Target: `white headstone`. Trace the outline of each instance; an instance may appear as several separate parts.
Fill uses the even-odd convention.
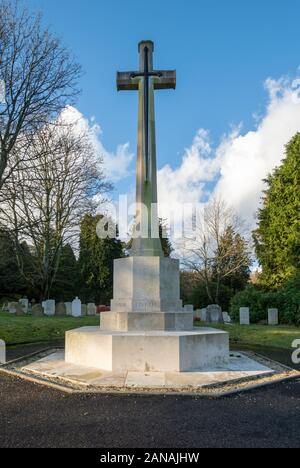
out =
[[[6,348],[5,343],[4,341],[0,339],[0,364],[5,364],[6,362]]]
[[[250,325],[250,312],[249,308],[245,307],[241,308],[240,309],[240,324],[243,325]]]
[[[16,311],[16,304],[15,302],[12,302],[8,303],[8,311],[9,313],[14,314]]]
[[[229,312],[225,312],[221,313],[223,314],[223,319],[225,323],[231,323],[231,319],[228,313]]]
[[[81,317],[81,300],[77,297],[73,300],[72,305],[72,316],[75,317]]]
[[[216,304],[212,304],[214,305],[209,305],[207,308],[207,322],[212,323],[223,323],[223,321],[222,310],[220,306]]]
[[[29,302],[27,298],[24,298],[19,300],[20,305],[21,305],[24,312],[26,315],[28,312]]]
[[[207,320],[207,310],[208,309],[204,308],[200,310],[200,317],[201,321],[206,322]]]
[[[55,300],[47,300],[43,303],[44,305],[44,314],[48,316],[54,316],[55,314]]]
[[[278,313],[278,309],[274,308],[272,309],[268,309],[268,325],[278,325],[279,321]]]
[[[87,315],[90,316],[95,316],[96,314],[96,307],[95,303],[88,303],[87,306]]]
[[[194,312],[194,306],[192,305],[185,305],[184,307],[184,311],[187,312]]]
[[[66,314],[67,316],[71,316],[72,314],[72,303],[70,302],[66,302],[65,304],[66,310]]]
[[[23,308],[19,302],[11,302],[13,303],[9,303],[8,308],[9,313],[14,314],[21,316],[23,314],[24,314]]]

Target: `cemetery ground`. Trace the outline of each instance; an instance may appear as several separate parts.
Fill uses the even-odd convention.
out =
[[[57,316],[49,317],[45,316],[41,317],[34,317],[27,315],[19,317],[5,312],[0,312],[0,338],[5,341],[8,347],[25,344],[42,343],[47,343],[60,341],[63,342],[65,333],[68,330],[86,326],[94,326],[99,325],[99,316],[74,317],[70,316],[56,317]]]
[[[300,364],[293,364],[291,359],[292,349],[292,344],[294,340],[300,339],[300,328],[283,325],[276,326],[260,325],[241,325],[233,323],[229,325],[223,324],[225,325],[214,324],[214,328],[221,329],[229,333],[230,339],[230,348],[233,350],[250,350],[290,367],[300,370]],[[196,321],[195,326],[208,326],[210,325]]]
[[[58,317],[54,316],[33,317],[29,315],[18,317],[12,314],[0,312],[0,339],[5,340],[9,353],[10,348],[22,347],[22,345],[59,343],[63,344],[64,336],[66,331],[86,326],[99,326],[99,316],[89,317],[88,316],[76,318],[71,316]],[[265,350],[281,350],[291,354],[291,345],[293,341],[300,338],[300,328],[289,326],[275,326],[253,325],[246,326],[237,324],[223,325],[214,324],[214,328],[219,328],[228,332],[230,336],[230,345],[236,349],[247,347],[254,350],[260,349]],[[209,326],[212,325],[199,322],[195,322],[195,326]]]
[[[0,373],[0,418],[3,429],[0,433],[0,447],[23,447],[146,448],[257,447],[299,447],[300,443],[300,380],[274,384],[247,392],[216,399],[207,397],[179,395],[123,394],[67,394],[58,390]],[[13,359],[58,343],[63,346],[64,331],[86,325],[94,326],[99,324],[99,317],[20,317],[0,312],[0,334],[8,345],[8,359]],[[291,342],[300,337],[300,328],[281,326],[273,327],[261,325],[242,326],[234,325],[213,325],[230,333],[231,348],[238,349],[249,348],[291,366]]]

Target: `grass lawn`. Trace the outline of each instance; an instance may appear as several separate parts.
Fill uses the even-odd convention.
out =
[[[48,342],[60,340],[64,339],[65,331],[85,326],[95,326],[99,325],[99,316],[93,317],[83,317],[79,318],[69,317],[33,317],[31,316],[17,317],[11,314],[0,312],[0,339],[4,340],[7,345],[13,345],[26,343]]]
[[[3,339],[7,345],[11,345],[57,341],[64,339],[65,331],[85,326],[97,326],[99,323],[99,317],[84,317],[80,318],[66,317],[33,317],[29,316],[19,317],[6,313],[0,312],[0,339]],[[231,346],[268,347],[290,350],[292,342],[296,339],[300,339],[300,328],[284,326],[273,327],[258,325],[242,326],[234,324],[235,325],[214,325],[214,327],[227,331],[230,335]],[[198,323],[197,326],[207,326],[211,327],[211,324],[202,324]]]
[[[249,346],[258,347],[256,346],[278,348],[289,350],[291,350],[292,342],[296,339],[300,339],[300,328],[287,326],[269,326],[257,325],[243,326],[236,324],[230,325],[214,325],[214,328],[218,328],[227,331],[230,336],[230,341],[231,345]],[[211,327],[211,324],[203,324],[197,323],[197,326],[207,326]]]

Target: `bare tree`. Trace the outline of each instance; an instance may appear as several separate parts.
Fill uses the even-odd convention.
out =
[[[27,146],[31,144],[30,137],[48,122],[54,121],[59,113],[67,104],[71,104],[77,92],[77,82],[80,72],[80,67],[61,44],[59,39],[52,34],[48,29],[43,28],[40,15],[31,14],[17,2],[0,0],[0,79],[5,88],[4,102],[0,103],[0,191],[18,167],[22,159],[19,155],[26,151]]]
[[[205,207],[202,219],[197,219],[194,234],[194,236],[184,239],[183,252],[184,259],[183,263],[188,270],[196,272],[198,277],[205,285],[207,295],[210,301],[217,303],[219,302],[220,285],[223,280],[243,268],[248,268],[251,263],[250,256],[250,246],[249,242],[243,234],[243,223],[238,217],[232,209],[227,206],[225,202],[219,199],[214,199]],[[214,294],[212,290],[212,284],[214,285]]]
[[[67,124],[61,120],[59,124],[45,126],[36,133],[27,150],[29,157],[24,156],[18,167],[18,171],[13,172],[6,188],[9,195],[0,212],[0,220],[14,237],[18,266],[28,283],[33,287],[39,289],[42,299],[48,297],[57,274],[63,245],[68,244],[75,245],[78,234],[80,219],[87,213],[94,213],[96,208],[95,195],[102,196],[110,187],[106,181],[101,169],[101,159],[91,144],[88,133],[78,131],[78,127],[73,124]],[[24,240],[30,246],[33,262],[31,272],[28,266],[28,254],[24,263]],[[33,170],[31,159],[35,157],[38,163]]]

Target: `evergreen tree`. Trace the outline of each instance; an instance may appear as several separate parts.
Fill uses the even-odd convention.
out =
[[[229,226],[221,237],[215,261],[213,278],[213,282],[218,283],[218,280],[220,280],[220,285],[230,289],[232,295],[245,288],[250,278],[250,271],[251,261],[248,244],[240,234],[235,232],[231,225]],[[221,273],[220,278],[218,274],[219,269]]]
[[[78,294],[78,288],[80,287],[79,280],[79,266],[76,257],[72,248],[69,244],[62,246],[59,267],[57,272],[55,281],[51,289],[51,296],[55,298],[57,302],[67,302],[73,300]]]
[[[266,180],[267,185],[267,189],[264,193],[263,202],[263,206],[259,212],[258,219],[259,223],[254,235],[257,256],[262,267],[261,281],[265,286],[273,288],[278,288],[290,278],[300,274],[300,132],[291,140],[286,149],[286,157],[281,166],[274,171]]]
[[[0,298],[9,297],[13,297],[16,295],[25,295],[27,292],[27,285],[25,281],[20,274],[18,264],[17,265],[14,249],[14,244],[11,237],[9,233],[3,230],[0,230]]]
[[[96,230],[98,222],[102,219],[101,215],[94,216],[90,215],[86,215],[81,222],[80,231],[80,248],[79,263],[80,275],[82,283],[81,292],[81,298],[86,302],[93,301],[99,304],[108,304],[113,296],[113,263],[115,259],[124,257],[124,252],[123,243],[116,238],[112,238],[108,237],[104,239],[98,237]]]

